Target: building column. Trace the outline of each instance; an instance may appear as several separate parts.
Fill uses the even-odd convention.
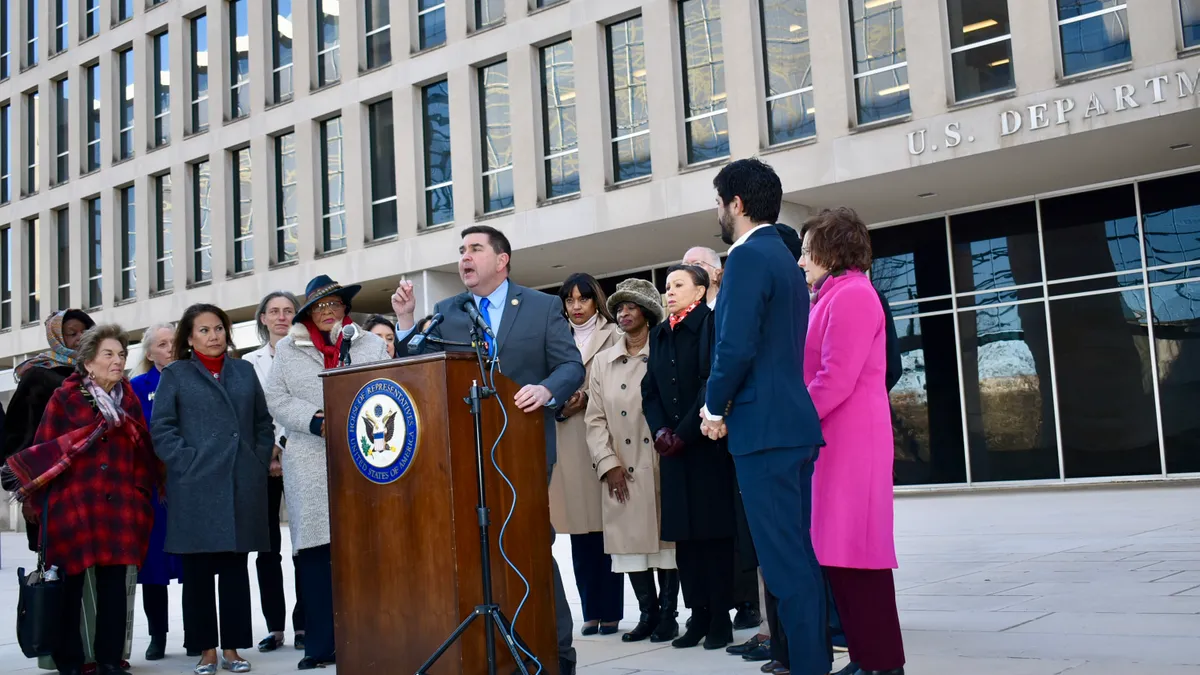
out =
[[[73,178],[81,176],[86,167],[86,127],[87,113],[91,103],[88,95],[87,69],[75,67],[69,71],[72,98],[68,106],[68,148],[69,156],[68,169]]]
[[[393,112],[397,218],[398,238],[402,240],[416,235],[423,220],[424,190],[423,168],[424,148],[422,129],[421,93],[416,87],[403,86],[392,91]],[[393,40],[393,50],[397,43]]]
[[[683,156],[685,134],[683,118],[682,67],[679,51],[678,6],[674,0],[648,0],[643,8],[643,22],[645,45],[647,103],[650,115],[652,176],[656,181],[678,175]]]
[[[1057,46],[1057,16],[1054,8],[1047,3],[1025,2],[1010,2],[1008,5],[1010,24],[1021,28],[1012,32],[1012,44],[1014,80],[1023,91],[1045,91],[1055,88],[1057,81],[1056,64],[1059,60],[1055,53]]]
[[[153,187],[153,179],[147,175],[139,175],[134,182],[135,208],[135,239],[136,245],[134,258],[136,274],[135,297],[139,300],[149,299],[151,292],[151,281],[154,274],[155,260],[154,248],[156,232],[154,217],[156,206]],[[72,222],[73,229],[78,219],[73,217]],[[82,210],[82,206],[72,211]]]
[[[171,224],[173,287],[175,293],[184,294],[195,275],[194,234],[196,225],[192,207],[195,197],[192,175],[195,169],[192,164],[179,164],[171,167]]]
[[[276,157],[278,138],[270,135],[253,135],[250,140],[252,221],[254,236],[254,273],[259,274],[267,273],[272,266],[278,263],[281,253],[276,244],[276,227],[283,224],[274,217],[278,212],[278,192],[275,188],[279,179]],[[236,165],[231,173],[231,183],[239,179]],[[235,211],[240,207],[236,203],[231,206]]]
[[[35,121],[29,117],[28,95],[24,93],[14,92],[10,101],[10,135],[11,145],[10,168],[10,200],[13,205],[22,197],[37,192],[37,185],[30,185],[28,181],[27,158],[29,153],[27,128]]]
[[[233,243],[231,233],[233,228],[231,196],[231,178],[237,174],[231,169],[231,154],[218,147],[213,149],[209,156],[210,185],[209,196],[209,226],[212,248],[212,282],[217,283],[223,281],[233,273]]]
[[[735,160],[755,155],[764,144],[766,137],[764,130],[765,115],[759,112],[765,106],[762,82],[762,50],[758,37],[761,33],[757,30],[759,6],[759,0],[721,0],[721,14],[726,93],[727,119],[731,156]]]
[[[100,230],[101,252],[101,296],[103,309],[110,309],[120,300],[121,274],[120,266],[119,215],[120,205],[117,191],[110,189],[101,192],[101,223]]]
[[[47,80],[42,80],[39,87],[39,109],[37,114],[39,129],[39,139],[37,151],[37,159],[39,170],[39,185],[37,189],[41,192],[48,191],[53,184],[52,180],[55,168],[54,143],[56,132],[54,125],[55,97],[55,90],[54,83]]]
[[[318,23],[314,17],[315,7],[313,2],[292,2],[292,19],[293,95],[296,100],[309,96],[317,81],[315,27]]]
[[[544,142],[542,130],[544,111],[541,94],[541,75],[539,59],[536,48],[525,46],[514,49],[508,53],[509,100],[509,114],[513,168],[514,207],[517,212],[535,209],[544,196],[541,187],[544,183],[545,172],[542,159],[544,155]],[[520,114],[515,111],[534,111],[534,114]]]
[[[273,30],[274,16],[271,12],[271,2],[250,2],[247,7],[248,27],[247,34],[249,39],[250,103],[252,116],[262,113],[269,105],[274,103],[273,69]]]
[[[353,2],[346,2],[339,0],[339,62],[341,81],[345,83],[358,78],[360,72],[365,66],[365,30],[364,1],[360,0]]]
[[[188,121],[190,114],[190,77],[191,67],[190,22],[179,16],[173,16],[168,25],[168,49],[170,65],[171,84],[169,98],[171,112],[170,121],[170,140],[174,143],[181,143],[190,125]]]
[[[953,93],[948,91],[948,83],[952,81],[949,71],[949,40],[943,15],[943,2],[929,3],[914,2],[903,4],[905,38],[908,63],[907,69],[912,117],[918,119],[935,116],[945,111],[949,102],[953,101]]]
[[[1175,18],[1179,0],[1140,0],[1136,2],[1129,2],[1127,6],[1129,35],[1132,49],[1132,58],[1135,65],[1146,64],[1169,63],[1177,58],[1179,28]]]
[[[73,201],[68,205],[69,239],[69,251],[68,255],[70,283],[69,302],[69,308],[84,308],[86,299],[86,289],[88,282],[85,252],[89,244],[83,222],[85,202],[79,201]]]
[[[477,72],[469,66],[464,66],[448,72],[450,123],[454,210],[454,222],[460,229],[474,222],[482,189],[481,164],[474,159],[479,155],[481,143],[479,107],[481,103],[476,85]]]
[[[15,334],[21,327],[38,318],[28,316],[27,307],[27,299],[29,291],[27,280],[28,273],[27,264],[28,257],[26,252],[31,243],[27,237],[25,221],[16,220],[12,222],[9,227],[11,290],[10,312],[13,332],[9,335]]]
[[[390,34],[393,63],[408,60],[411,54],[419,50],[418,25],[416,21],[417,3],[410,0],[388,0],[389,4]]]
[[[153,67],[152,48],[152,38],[142,35],[140,40],[136,40],[132,46],[133,58],[134,102],[133,156],[144,155],[150,149],[154,118],[153,113],[153,78],[150,71]],[[140,3],[134,2],[135,6],[140,7]]]
[[[320,143],[320,124],[311,120],[301,120],[295,124],[297,165],[298,197],[298,260],[303,264],[313,261],[323,238],[324,219],[322,217],[323,192],[322,159],[323,148]]]
[[[345,195],[347,251],[362,250],[367,237],[366,232],[371,230],[372,200],[370,161],[370,139],[368,106],[353,102],[342,108],[343,132],[343,160]]]
[[[576,106],[576,124],[581,194],[586,197],[603,195],[606,187],[607,177],[605,157],[608,137],[605,126],[607,103],[607,93],[603,85],[607,81],[606,68],[604,28],[596,24],[590,24],[573,30],[572,39],[575,66]]]
[[[227,0],[207,0],[208,32],[208,47],[207,56],[209,65],[208,74],[208,116],[210,137],[217,137],[225,121],[230,120],[230,56],[229,52],[230,28]],[[217,251],[214,247],[214,264]]]
[[[813,94],[818,138],[824,141],[847,135],[851,127],[857,123],[855,90],[853,80],[853,65],[850,45],[844,41],[849,34],[849,19],[847,7],[841,2],[821,2],[810,0],[807,6],[814,87]]]

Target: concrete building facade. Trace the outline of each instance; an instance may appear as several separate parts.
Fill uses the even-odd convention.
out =
[[[874,279],[893,305],[905,352],[905,378],[894,393],[898,483],[913,485],[1165,478],[1200,473],[1200,424],[1187,406],[1200,392],[1200,360],[1193,337],[1200,312],[1200,9],[1198,0],[178,0],[0,0],[0,363],[6,367],[46,346],[41,321],[56,308],[81,307],[136,332],[199,301],[217,304],[245,323],[262,295],[279,287],[299,292],[316,273],[365,285],[355,311],[385,312],[398,279],[414,280],[423,310],[460,287],[455,269],[460,229],[479,222],[499,227],[514,243],[514,277],[525,285],[552,288],[573,271],[590,271],[610,286],[631,274],[655,279],[691,245],[718,244],[711,180],[728,159],[758,155],[777,168],[786,192],[782,220],[796,226],[814,208],[850,204],[876,229]]]

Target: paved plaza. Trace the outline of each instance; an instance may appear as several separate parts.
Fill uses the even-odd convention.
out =
[[[1175,486],[901,496],[897,500],[896,528],[901,564],[896,578],[911,675],[1195,675],[1200,672],[1200,486]],[[582,675],[754,674],[758,665],[702,649],[680,650],[644,643],[628,646],[617,637],[576,638]],[[4,630],[0,631],[0,673],[41,673],[21,655],[11,628],[16,600],[15,567],[33,563],[22,534],[1,534],[3,558],[0,593]],[[180,586],[171,586],[172,629],[168,659],[150,665],[140,657],[146,647],[145,620],[139,606],[132,670],[138,674],[190,674],[193,661],[182,654]],[[270,675],[293,672],[300,655],[289,648],[271,655],[246,652],[256,672]],[[570,596],[575,599],[568,541],[564,536],[555,549]],[[631,628],[638,615],[631,590],[627,588],[626,629]],[[255,595],[256,635],[265,633]]]

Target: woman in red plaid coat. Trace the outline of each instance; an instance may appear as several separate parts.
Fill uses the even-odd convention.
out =
[[[141,411],[139,400],[124,375],[127,340],[119,326],[108,325],[91,328],[80,340],[78,368],[51,397],[31,447],[8,459],[7,469],[20,483],[17,497],[23,501],[26,513],[42,527],[41,545],[47,566],[57,566],[65,584],[60,645],[53,655],[59,673],[78,675],[84,663],[84,652],[78,628],[85,571],[95,567],[97,614],[94,648],[99,675],[123,675],[120,665],[124,645],[126,622],[126,566],[140,564],[147,548],[153,521],[151,495],[161,473]]]

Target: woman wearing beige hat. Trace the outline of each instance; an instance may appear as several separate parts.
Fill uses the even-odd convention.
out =
[[[588,444],[598,477],[603,481],[602,510],[605,550],[612,558],[612,572],[628,573],[641,607],[640,621],[633,631],[622,636],[625,642],[639,641],[650,637],[653,642],[669,641],[678,635],[676,612],[679,584],[673,545],[661,541],[658,460],[651,431],[642,412],[641,383],[647,372],[650,329],[665,318],[660,295],[650,282],[636,278],[622,281],[606,304],[624,333],[613,346],[597,354],[593,362],[588,389],[589,399],[585,416]],[[655,569],[658,573],[658,589],[655,585]]]

